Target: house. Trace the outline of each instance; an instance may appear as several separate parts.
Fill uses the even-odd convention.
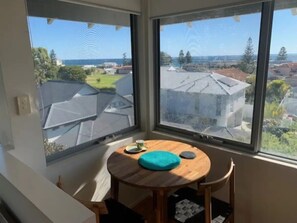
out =
[[[104,68],[112,68],[117,66],[117,63],[115,62],[104,62],[103,65]]]
[[[235,5],[249,14],[254,7],[270,5],[269,0],[260,5],[258,1],[232,0],[215,0],[211,1],[193,0],[180,1],[176,0],[115,0],[111,1],[101,0],[69,0],[66,4],[78,6],[88,5],[115,12],[140,15],[137,30],[139,71],[132,75],[138,75],[137,87],[141,90],[137,93],[139,100],[138,107],[140,116],[138,128],[109,143],[96,144],[58,159],[53,162],[46,162],[43,144],[43,130],[40,124],[40,114],[39,109],[41,105],[34,80],[34,70],[31,54],[31,45],[29,37],[27,15],[28,8],[26,2],[22,0],[5,0],[0,2],[0,29],[1,33],[0,44],[0,127],[1,142],[4,146],[0,153],[0,197],[24,223],[37,222],[47,222],[63,223],[67,222],[86,223],[95,223],[95,216],[75,200],[60,190],[54,184],[60,174],[65,181],[65,189],[70,193],[79,197],[98,201],[103,199],[110,188],[110,176],[106,168],[106,160],[117,148],[127,145],[138,139],[168,139],[185,141],[202,149],[211,159],[211,169],[208,179],[214,179],[223,174],[227,162],[232,157],[236,165],[235,221],[241,223],[264,223],[297,222],[296,210],[297,192],[297,169],[295,160],[290,160],[267,154],[269,150],[259,153],[246,152],[240,145],[235,145],[231,148],[226,148],[223,143],[215,146],[192,137],[187,138],[181,133],[161,131],[156,124],[157,116],[155,95],[156,89],[154,61],[157,56],[153,49],[153,38],[152,19],[168,17],[172,20],[178,19],[176,15],[188,15],[192,12],[201,11],[206,18],[213,13],[234,12],[230,10],[221,10]],[[120,183],[121,194],[120,200],[131,207],[148,195],[146,190],[135,188]],[[29,96],[30,114],[19,115],[16,98],[25,95]],[[116,19],[124,21],[112,15],[107,16],[93,12],[91,18],[99,15],[102,21],[114,23]],[[48,18],[53,18],[50,14],[50,7],[35,7],[36,12],[44,11],[48,13]],[[289,3],[293,9],[296,5],[296,1],[284,1],[277,6],[284,7]],[[73,94],[64,93],[74,104],[79,85]],[[186,34],[193,45],[204,45],[192,37],[190,32]],[[90,29],[86,39],[96,37],[96,29]],[[120,102],[110,106],[107,105],[103,114],[114,107],[121,106]],[[215,195],[220,198],[227,199],[227,189],[221,193]],[[208,80],[214,79],[216,74],[207,73],[203,76]],[[277,39],[281,40],[287,36],[282,33],[274,33]],[[73,15],[73,10],[68,11],[64,8],[58,8],[69,16]],[[86,114],[95,117],[100,114],[94,112],[94,107]],[[261,33],[261,43],[267,39],[263,35],[268,32],[264,29]],[[254,116],[255,124],[259,126],[261,117]],[[254,132],[252,140],[256,139],[261,132]],[[100,94],[87,87],[84,91]],[[80,92],[77,98],[90,96]],[[79,11],[84,15],[89,16],[92,12]],[[268,22],[267,15],[272,13],[266,13],[261,16]],[[239,22],[234,22],[234,26],[242,24],[244,18]],[[185,94],[185,88],[181,88],[180,94]],[[270,46],[264,42],[261,47]],[[218,35],[213,39],[222,39]],[[224,134],[229,132],[227,127]],[[44,3],[53,1],[39,1]],[[42,120],[47,121],[45,115]],[[58,100],[52,104],[57,105]],[[257,140],[252,143],[259,144]],[[87,22],[83,23],[87,28]]]
[[[225,76],[230,77],[237,80],[242,81],[246,81],[246,77],[250,75],[246,73],[237,68],[236,68],[232,67],[234,68],[230,68],[214,70],[214,72]]]
[[[243,107],[245,103],[245,90],[249,85],[249,84],[215,73],[189,72],[170,72],[165,68],[161,67],[161,94],[160,103],[162,104],[161,119],[168,122],[176,122],[190,125],[197,129],[206,128],[212,125],[223,127],[235,127],[241,125],[243,114]]]
[[[116,73],[117,69],[113,67],[109,68],[104,68],[104,72],[107,74],[115,75],[114,74]]]
[[[134,125],[134,115],[133,104],[128,100],[118,94],[102,92],[85,83],[70,81],[49,81],[39,86],[40,104],[39,111],[40,113],[44,137],[47,138],[49,143],[54,143],[61,146],[65,149],[79,145],[120,131]]]
[[[118,67],[116,71],[117,74],[127,74],[132,73],[132,66],[131,65],[127,65],[127,66]]]
[[[272,74],[276,76],[285,77],[289,77],[297,74],[297,63],[284,63],[280,64],[275,64],[271,65],[269,69]]]

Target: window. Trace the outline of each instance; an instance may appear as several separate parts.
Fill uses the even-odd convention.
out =
[[[218,95],[216,99],[216,115],[219,116],[221,115],[222,99],[222,96],[220,95]]]
[[[96,8],[57,1],[28,0],[28,21],[30,33],[34,66],[34,74],[39,96],[39,109],[44,138],[45,152],[49,160],[77,150],[106,139],[112,139],[125,131],[134,129],[136,125],[136,112],[134,86],[136,61],[133,53],[135,47],[133,43],[134,35],[133,25],[136,17],[125,13]]]
[[[158,97],[159,117],[158,124],[159,128],[181,131],[192,136],[197,134],[201,136],[206,135],[211,136],[202,138],[225,140],[229,143],[240,143],[247,147],[252,146],[252,127],[255,93],[255,82],[257,78],[257,59],[260,31],[262,3],[243,7],[234,7],[165,18],[158,20],[156,31],[159,35],[157,47],[159,56],[158,65],[158,78],[160,87]]]
[[[276,1],[273,18],[269,64],[269,68],[267,81],[265,107],[262,138],[262,146],[263,152],[271,153],[277,155],[296,159],[297,155],[297,99],[296,95],[297,89],[297,59],[296,55],[297,51],[297,30],[291,28],[297,24],[297,1]]]
[[[155,47],[159,55],[156,64],[159,86],[157,98],[158,115],[157,128],[182,133],[191,137],[199,136],[196,140],[205,140],[209,143],[218,143],[227,147],[265,153],[295,160],[297,159],[297,58],[297,33],[293,28],[297,22],[297,0],[276,1],[239,7],[233,7],[159,19],[155,21],[156,42]],[[191,107],[197,108],[197,100],[199,96],[199,110]],[[182,107],[182,112],[176,113]]]

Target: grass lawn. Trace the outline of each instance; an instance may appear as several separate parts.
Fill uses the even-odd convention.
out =
[[[115,82],[125,76],[121,75],[116,75],[102,74],[98,72],[97,73],[87,76],[86,82],[90,85],[96,88],[104,90],[110,90],[115,91]],[[100,81],[98,82],[97,80],[99,77]]]

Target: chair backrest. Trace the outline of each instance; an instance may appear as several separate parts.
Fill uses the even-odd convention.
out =
[[[235,186],[235,165],[232,159],[230,161],[228,172],[221,178],[217,180],[209,182],[204,182],[199,184],[198,190],[200,193],[204,193],[205,202],[205,223],[211,223],[212,218],[211,207],[211,193],[217,191],[222,188],[229,182],[229,203],[232,209],[234,210],[234,206]]]

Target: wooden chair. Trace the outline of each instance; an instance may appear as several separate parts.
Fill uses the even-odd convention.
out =
[[[86,201],[79,199],[74,198],[77,200],[85,206],[96,214],[96,222],[99,223],[119,223],[123,222],[136,223],[146,223],[146,220],[139,214],[127,207],[121,203],[115,200],[110,198],[100,202],[88,201]],[[58,181],[56,184],[57,186],[58,187],[64,191],[61,180],[61,176],[59,176]]]
[[[210,223],[215,220],[214,222],[227,222],[234,223],[234,215],[235,177],[235,165],[232,159],[231,159],[229,168],[227,173],[221,178],[217,180],[209,182],[203,182],[198,185],[198,191],[194,189],[188,187],[177,190],[174,194],[169,197],[168,204],[169,214],[170,218],[174,218],[178,222],[193,223],[197,223],[201,222]],[[229,183],[229,203],[222,201],[211,196],[213,192],[217,191],[222,188]],[[220,219],[224,219],[225,220],[217,221]]]

